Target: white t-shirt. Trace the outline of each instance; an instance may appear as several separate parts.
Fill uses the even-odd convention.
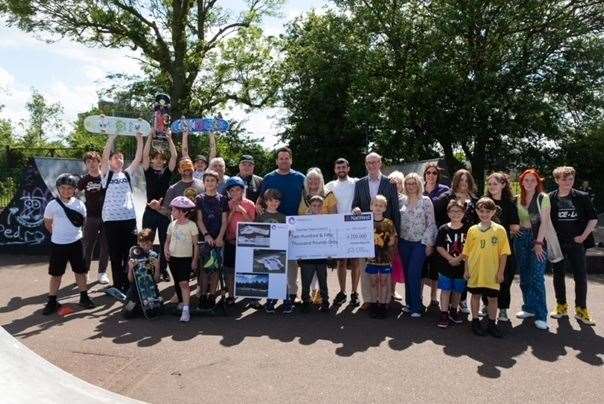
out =
[[[44,219],[53,219],[52,226],[51,242],[55,244],[70,244],[82,239],[82,227],[75,227],[67,217],[64,210],[54,198],[46,206],[44,213]],[[86,218],[86,208],[84,203],[79,199],[72,197],[68,203],[64,203],[66,207],[79,212]]]
[[[108,172],[102,179],[103,186],[106,190],[105,198],[102,210],[102,219],[104,222],[109,221],[119,221],[136,219],[132,191],[124,172],[114,173],[108,187],[107,185]],[[133,173],[128,171],[132,180]]]
[[[349,177],[345,180],[333,180],[326,184],[326,189],[334,193],[337,201],[337,213],[351,213],[352,209],[352,203],[354,195],[355,184],[358,179]]]
[[[193,248],[192,237],[199,234],[197,226],[193,221],[189,220],[184,224],[180,224],[175,220],[168,225],[167,234],[170,235],[170,239],[169,250],[172,257],[192,257],[193,253]]]

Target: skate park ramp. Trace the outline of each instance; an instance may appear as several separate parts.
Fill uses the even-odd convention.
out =
[[[62,370],[30,350],[9,334],[4,328],[0,327],[0,375],[0,390],[2,394],[2,402],[11,403],[106,403],[141,403],[140,401],[134,400],[103,389],[86,382]]]
[[[47,203],[53,199],[57,194],[55,183],[58,176],[63,173],[70,173],[79,177],[85,173],[85,166],[82,160],[40,157],[33,159],[23,173],[20,187],[9,204],[0,214],[0,253],[35,254],[47,254],[51,237],[44,227],[43,216]],[[139,175],[131,176],[134,193],[134,200],[138,227],[140,228],[142,221],[142,216],[146,203],[146,186],[143,173],[139,168]],[[80,198],[85,199],[83,193]]]

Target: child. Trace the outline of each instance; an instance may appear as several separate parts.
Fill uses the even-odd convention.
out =
[[[393,222],[383,216],[387,209],[387,199],[382,195],[376,195],[371,202],[371,209],[373,213],[374,223],[374,235],[375,257],[368,259],[365,271],[371,286],[370,297],[370,317],[382,319],[386,318],[387,308],[391,295],[390,291],[392,264],[391,256],[395,247],[397,234]]]
[[[436,240],[436,247],[438,254],[437,258],[434,263],[438,270],[439,275],[438,280],[438,288],[441,289],[440,300],[441,315],[437,325],[442,328],[446,328],[449,324],[449,320],[458,325],[462,320],[457,308],[459,304],[461,295],[464,291],[466,287],[466,282],[464,278],[464,270],[462,253],[467,231],[467,227],[463,224],[462,220],[467,206],[463,202],[453,199],[447,204],[447,213],[451,221],[443,225],[439,228]]]
[[[57,293],[68,262],[70,263],[80,294],[79,305],[87,309],[96,307],[87,294],[87,271],[84,259],[82,240],[82,228],[86,215],[86,209],[83,202],[74,197],[77,187],[77,180],[72,174],[61,174],[55,182],[60,197],[48,202],[44,212],[44,225],[51,235],[51,246],[48,272],[50,276],[48,301],[41,314],[49,315],[57,311],[60,306],[57,301]]]
[[[496,323],[497,307],[497,301],[499,290],[499,285],[503,280],[507,255],[511,254],[506,232],[503,226],[493,222],[492,219],[498,208],[493,200],[487,197],[483,197],[475,204],[480,223],[471,227],[468,231],[463,251],[463,259],[465,263],[464,278],[468,280],[468,290],[472,295],[471,302],[472,330],[476,335],[483,336],[485,333],[480,323],[478,315],[481,295],[486,296],[488,301],[488,325],[487,332],[496,338],[501,338],[502,334]]]
[[[200,309],[205,311],[213,309],[215,304],[215,294],[218,282],[218,272],[222,264],[222,250],[227,223],[227,216],[229,209],[227,199],[224,195],[218,193],[219,174],[214,171],[206,170],[203,177],[205,191],[197,196],[195,202],[197,213],[197,224],[202,237],[200,254],[202,259],[198,283],[201,287],[201,293],[199,305]]]
[[[286,219],[286,216],[278,211],[281,201],[281,193],[275,189],[269,188],[263,193],[262,198],[266,207],[263,213],[256,217],[256,221],[262,223],[285,223]],[[276,299],[268,299],[264,310],[268,313],[274,313],[275,309]],[[254,299],[250,305],[258,310],[261,306],[258,300]]]
[[[195,204],[185,196],[178,196],[172,200],[171,204],[173,220],[168,227],[165,248],[165,254],[166,258],[170,263],[170,269],[175,282],[175,288],[179,302],[179,307],[182,303],[182,310],[180,321],[187,322],[190,320],[190,313],[189,309],[190,295],[189,281],[191,273],[196,267],[198,252],[198,230],[196,224],[188,218],[188,212],[195,208]]]
[[[300,260],[299,263],[301,269],[302,289],[302,311],[307,313],[310,309],[310,288],[313,277],[316,273],[319,285],[319,291],[321,299],[320,308],[320,312],[329,312],[329,307],[327,281],[327,259],[309,259],[307,260]],[[307,214],[318,215],[322,214],[324,201],[323,197],[319,195],[313,195],[309,200],[309,210]]]
[[[234,291],[234,274],[236,245],[237,223],[242,222],[254,222],[256,215],[255,203],[245,197],[245,184],[241,178],[235,176],[229,178],[225,183],[225,191],[231,199],[228,203],[229,211],[227,221],[226,239],[224,249],[224,268],[226,277],[226,281],[229,292],[229,296],[226,303],[230,305],[235,304]]]
[[[141,304],[134,278],[134,272],[136,265],[142,261],[147,271],[153,278],[156,283],[159,281],[160,273],[160,264],[159,255],[152,249],[155,237],[155,234],[152,229],[145,228],[137,234],[137,246],[130,247],[128,266],[128,278],[130,285],[127,294],[127,300],[125,305],[123,314],[125,318],[132,318],[138,315],[142,314]]]

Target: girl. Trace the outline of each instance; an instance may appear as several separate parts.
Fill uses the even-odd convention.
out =
[[[170,268],[175,284],[175,288],[179,301],[179,308],[182,303],[182,313],[179,321],[186,322],[190,321],[190,313],[189,309],[190,295],[189,281],[191,273],[196,267],[198,252],[197,244],[198,240],[198,230],[196,224],[188,218],[188,213],[191,209],[195,208],[195,204],[189,199],[183,196],[178,196],[171,201],[172,215],[174,219],[168,227],[164,253],[170,264]]]
[[[465,262],[464,278],[468,280],[467,290],[472,293],[471,304],[472,321],[471,326],[474,333],[481,336],[484,334],[478,315],[481,295],[488,299],[488,312],[489,318],[487,332],[496,338],[501,338],[502,334],[495,321],[497,310],[497,299],[499,292],[499,284],[503,281],[506,258],[511,253],[505,229],[500,225],[492,221],[498,208],[492,199],[485,197],[479,200],[476,205],[476,210],[480,223],[471,227],[468,231],[463,251],[463,258]]]
[[[550,210],[550,201],[548,195],[543,192],[543,180],[535,169],[528,169],[519,176],[520,188],[520,195],[517,201],[517,206],[520,223],[520,232],[514,239],[514,249],[516,253],[516,262],[520,275],[520,284],[524,303],[521,311],[516,314],[517,318],[523,319],[535,317],[535,326],[540,329],[547,329],[547,311],[544,273],[547,255],[544,242],[546,226],[551,225]]]

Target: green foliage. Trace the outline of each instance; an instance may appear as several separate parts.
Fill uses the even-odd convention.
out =
[[[48,145],[48,141],[45,134],[49,132],[55,133],[59,133],[63,131],[62,119],[63,109],[60,103],[48,104],[42,95],[34,89],[32,93],[32,99],[25,105],[29,115],[28,120],[20,122],[20,126],[24,129],[24,136],[17,141],[20,146],[35,148]]]

